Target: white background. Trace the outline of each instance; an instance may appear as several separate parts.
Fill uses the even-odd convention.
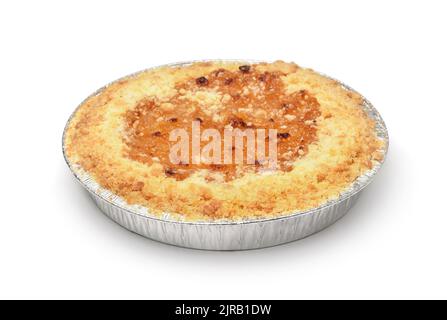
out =
[[[211,298],[274,298],[447,298],[447,254],[446,166],[447,88],[446,5],[445,1],[260,1],[127,1],[2,1],[0,5],[0,135],[1,139],[0,298]],[[183,249],[151,241],[127,231],[102,215],[72,176],[64,162],[61,149],[61,137],[66,120],[80,101],[96,89],[117,78],[144,68],[172,62],[208,58],[243,58],[293,61],[343,80],[368,97],[381,112],[389,128],[390,150],[383,169],[348,215],[329,229],[304,240],[273,248],[242,252],[211,252]]]

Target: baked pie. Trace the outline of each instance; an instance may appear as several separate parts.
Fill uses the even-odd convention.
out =
[[[65,153],[74,170],[88,174],[102,187],[125,200],[127,204],[145,206],[152,215],[169,214],[182,220],[192,221],[241,220],[281,216],[317,207],[337,197],[383,157],[383,141],[376,136],[375,124],[361,107],[364,98],[331,79],[292,63],[283,62],[246,64],[216,61],[196,63],[183,66],[166,66],[148,70],[113,83],[82,103],[70,120],[64,138]]]

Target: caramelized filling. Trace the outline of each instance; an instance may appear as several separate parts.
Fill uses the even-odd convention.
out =
[[[240,177],[247,172],[258,172],[266,170],[266,159],[256,159],[254,164],[242,163],[244,164],[192,164],[191,157],[188,163],[173,164],[169,157],[171,146],[177,142],[169,142],[170,131],[178,128],[184,129],[191,134],[191,123],[198,120],[202,132],[207,129],[217,129],[223,138],[225,128],[237,128],[241,130],[249,129],[266,129],[266,149],[268,149],[268,129],[277,129],[277,170],[288,171],[292,169],[293,162],[307,153],[309,144],[316,140],[316,120],[320,113],[317,99],[304,90],[290,94],[286,93],[281,77],[286,74],[278,72],[263,72],[256,70],[256,65],[243,65],[236,71],[218,69],[201,77],[176,84],[177,94],[168,101],[158,102],[149,98],[141,100],[133,110],[127,112],[125,117],[126,127],[125,141],[128,147],[128,158],[150,165],[156,161],[162,165],[166,176],[181,180],[202,169],[210,170],[207,179],[212,180],[221,178],[226,181]],[[202,94],[212,94],[213,102],[196,98]],[[201,142],[201,148],[209,142]],[[244,155],[248,145],[244,143]],[[222,141],[222,156],[224,146]]]

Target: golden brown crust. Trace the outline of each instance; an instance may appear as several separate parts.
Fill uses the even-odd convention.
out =
[[[241,64],[214,62],[210,63],[198,63],[185,67],[164,67],[147,71],[130,78],[115,83],[82,104],[70,122],[65,135],[65,150],[69,161],[86,171],[103,187],[122,197],[130,204],[143,205],[156,214],[167,212],[180,215],[187,220],[239,219],[283,215],[288,212],[313,208],[339,196],[356,178],[369,169],[381,156],[381,142],[376,136],[373,123],[359,106],[363,99],[357,94],[345,89],[335,81],[324,77],[308,69],[300,68],[294,64],[280,62],[256,65],[257,71],[282,72],[281,80],[287,93],[291,94],[305,90],[319,102],[319,115],[316,125],[316,140],[307,146],[307,152],[304,156],[296,158],[291,171],[281,171],[268,175],[250,172],[230,181],[211,181],[200,171],[180,181],[167,175],[162,165],[156,162],[146,163],[128,157],[128,146],[125,142],[126,128],[126,115],[143,99],[151,98],[160,103],[167,101],[178,94],[178,83],[198,78],[221,68],[236,72]],[[205,103],[216,97],[202,93],[193,96]]]

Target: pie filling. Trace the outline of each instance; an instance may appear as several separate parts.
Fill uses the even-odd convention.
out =
[[[239,178],[248,172],[261,172],[269,170],[267,158],[269,152],[265,149],[265,155],[257,155],[255,161],[250,161],[223,163],[194,163],[193,152],[189,152],[189,160],[173,164],[169,156],[174,142],[169,141],[170,133],[177,129],[191,130],[192,122],[198,123],[202,132],[208,129],[217,129],[221,137],[225,136],[224,130],[236,130],[245,131],[252,128],[255,133],[259,129],[265,130],[265,134],[258,139],[263,139],[265,146],[269,147],[269,129],[276,129],[276,170],[287,172],[291,170],[295,161],[308,153],[308,145],[317,140],[317,118],[321,115],[320,106],[316,98],[306,90],[287,93],[281,78],[288,74],[280,71],[258,71],[256,66],[243,65],[234,71],[220,68],[196,78],[190,78],[176,83],[177,94],[164,101],[159,101],[153,98],[144,98],[125,114],[125,131],[124,142],[127,146],[127,158],[149,165],[156,162],[162,165],[165,175],[180,180],[184,180],[199,170],[205,170],[218,175],[227,181]],[[230,152],[231,157],[235,159],[235,144],[220,143],[221,153]],[[248,143],[243,143],[243,153],[246,158]],[[200,141],[200,147],[204,148],[208,141]],[[207,178],[212,180],[216,175],[211,174]],[[192,140],[189,144],[190,151],[192,147]],[[196,99],[205,97],[209,99]],[[258,141],[255,147],[259,147]]]

